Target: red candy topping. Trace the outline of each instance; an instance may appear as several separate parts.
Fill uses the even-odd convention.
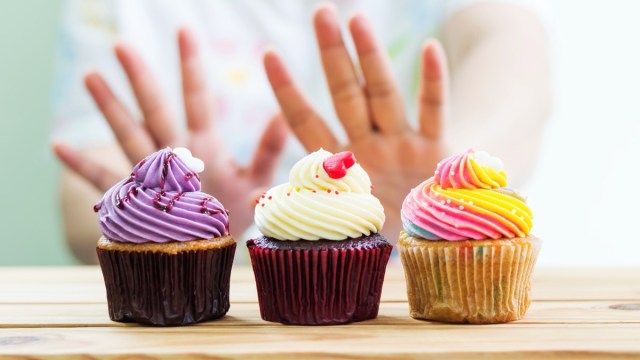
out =
[[[347,170],[353,166],[356,162],[355,156],[352,152],[348,151],[337,153],[327,158],[323,162],[323,167],[331,179],[339,179],[343,177],[347,174]]]

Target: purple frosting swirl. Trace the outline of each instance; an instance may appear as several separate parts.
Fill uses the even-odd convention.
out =
[[[228,213],[219,201],[213,197],[200,191],[201,187],[200,179],[169,147],[150,155],[137,164],[129,177],[119,182],[106,192],[101,201],[93,208],[99,214],[99,225],[103,234],[107,239],[125,242],[139,243],[150,242],[163,243],[173,241],[186,241],[219,237],[229,233]]]

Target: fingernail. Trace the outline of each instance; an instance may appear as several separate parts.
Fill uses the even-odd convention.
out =
[[[264,64],[268,71],[269,70],[273,70],[276,65],[277,57],[277,53],[272,49],[270,48],[265,51],[264,56]]]
[[[178,31],[178,32],[188,36],[191,36],[192,34],[192,32],[190,28],[186,25],[183,24],[179,26]]]
[[[178,36],[179,38],[179,47],[180,53],[183,58],[192,56],[196,55],[198,50],[196,41],[193,32],[187,27],[184,26],[180,28]]]
[[[314,12],[318,13],[319,12],[327,10],[333,12],[333,13],[337,13],[337,9],[336,5],[332,2],[323,2],[321,3],[320,3],[315,7]]]
[[[323,3],[318,6],[314,12],[316,22],[328,25],[334,24],[338,21],[336,19],[337,17],[337,10],[334,4],[330,3]]]
[[[362,31],[367,30],[370,28],[369,23],[366,17],[361,13],[354,13],[350,18],[350,23],[352,27]]]
[[[267,44],[264,49],[263,54],[263,56],[270,55],[275,55],[278,53],[277,50],[274,45],[270,44]]]
[[[423,49],[423,67],[424,77],[430,80],[434,81],[439,80],[440,76],[440,65],[437,56],[437,51],[435,47],[438,46],[431,42],[430,42],[426,43]]]
[[[123,40],[119,40],[114,44],[113,48],[117,55],[120,51],[121,52],[126,50],[128,46],[127,46],[126,42],[122,41]]]
[[[84,81],[85,87],[89,88],[93,86],[96,83],[98,74],[94,71],[89,71],[91,72],[86,73],[84,77]]]

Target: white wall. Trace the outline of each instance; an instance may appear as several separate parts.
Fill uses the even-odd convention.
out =
[[[551,39],[553,44],[556,100],[555,111],[548,128],[538,168],[529,188],[529,200],[535,216],[534,232],[544,240],[539,265],[590,265],[623,266],[640,265],[640,42],[640,1],[594,1],[557,0],[550,2]]]

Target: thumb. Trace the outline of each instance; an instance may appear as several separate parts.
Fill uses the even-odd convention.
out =
[[[98,190],[103,192],[107,190],[114,184],[118,182],[122,178],[104,166],[82,155],[81,152],[61,142],[54,141],[51,146],[54,153],[61,162],[68,168],[95,186]]]
[[[251,177],[260,182],[265,183],[271,180],[278,162],[281,157],[289,132],[289,129],[283,114],[278,111],[270,120],[259,141],[252,161],[249,168]]]

